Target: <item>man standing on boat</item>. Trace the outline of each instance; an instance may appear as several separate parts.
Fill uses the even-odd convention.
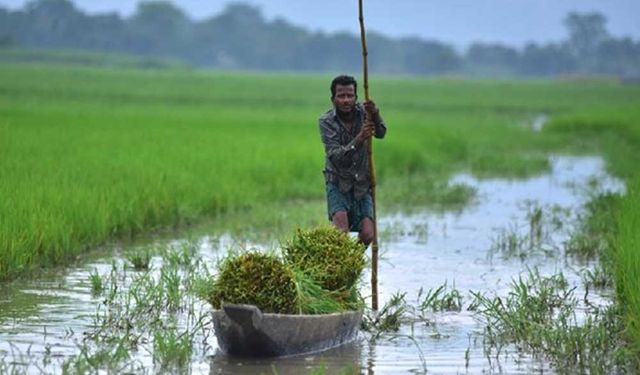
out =
[[[377,138],[383,138],[386,133],[386,127],[377,107],[373,101],[357,103],[357,83],[354,77],[341,75],[333,79],[331,86],[331,100],[334,106],[320,117],[319,122],[321,137],[325,151],[325,166],[324,170],[329,220],[338,228],[346,232],[359,232],[359,239],[367,247],[373,240],[373,206],[366,141],[373,135]],[[365,119],[367,113],[371,114],[371,119]]]

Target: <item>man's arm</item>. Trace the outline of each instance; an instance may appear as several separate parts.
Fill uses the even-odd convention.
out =
[[[347,145],[340,145],[340,138],[338,132],[327,122],[322,119],[319,120],[319,125],[322,141],[324,145],[326,155],[330,161],[336,165],[342,166],[346,166],[352,163],[352,157],[356,147],[362,142],[357,136]]]
[[[375,137],[381,139],[385,137],[387,129],[385,124],[382,118],[379,113],[378,114],[374,120],[375,128]]]
[[[381,139],[386,135],[386,126],[381,116],[378,108],[373,101],[370,100],[363,103],[366,113],[371,115],[373,122],[375,126],[375,130],[374,137]]]

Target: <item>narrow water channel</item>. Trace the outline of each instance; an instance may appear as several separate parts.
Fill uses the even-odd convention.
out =
[[[462,311],[430,313],[426,322],[403,326],[398,333],[371,342],[364,332],[356,342],[321,353],[274,360],[244,360],[227,357],[219,352],[209,324],[195,331],[188,372],[194,374],[304,374],[325,367],[324,374],[334,374],[346,369],[355,369],[356,373],[376,374],[431,373],[443,374],[497,372],[512,374],[527,374],[535,371],[552,372],[543,362],[506,350],[493,359],[485,354],[480,336],[482,327],[467,308],[471,301],[469,291],[500,295],[506,293],[513,278],[534,267],[546,275],[562,272],[571,285],[582,288],[581,273],[595,265],[573,261],[562,254],[562,245],[573,230],[584,204],[595,191],[622,191],[622,183],[606,174],[602,159],[595,157],[553,157],[551,173],[524,180],[491,179],[479,181],[468,175],[457,175],[450,182],[472,186],[478,192],[473,204],[458,212],[437,212],[425,211],[415,214],[382,216],[379,226],[382,256],[379,272],[380,301],[385,302],[396,292],[406,293],[407,303],[415,302],[420,293],[446,284],[446,288],[461,291]],[[91,293],[90,274],[107,274],[124,259],[114,256],[67,269],[62,273],[34,280],[25,280],[0,287],[0,373],[62,373],[65,365],[82,351],[83,338],[94,328],[101,297]],[[531,214],[541,211],[544,224],[534,251],[523,253],[505,253],[501,245],[505,238],[526,238],[530,230]],[[198,252],[211,269],[233,243],[226,235],[212,235],[197,240]],[[149,340],[141,340],[125,371],[153,373],[161,371],[154,359],[154,344]],[[207,303],[193,302],[179,324],[188,326],[195,316],[209,316]],[[160,268],[162,260],[155,256],[150,267],[155,270]],[[601,303],[607,303],[607,295],[599,296]],[[364,283],[364,294],[368,294],[368,283]]]

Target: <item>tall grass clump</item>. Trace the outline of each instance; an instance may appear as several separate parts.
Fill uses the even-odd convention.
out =
[[[131,266],[124,260],[113,260],[110,272],[96,277],[97,271],[90,273],[91,280],[99,277],[102,291],[95,300],[95,311],[91,316],[93,320],[84,330],[75,333],[70,329],[69,338],[77,347],[76,353],[67,357],[61,365],[63,374],[127,373],[149,373],[149,363],[141,358],[153,359],[155,373],[190,373],[193,356],[208,349],[204,332],[211,332],[209,310],[196,295],[199,276],[209,272],[196,254],[188,264],[177,264],[170,261],[167,251],[160,251],[159,268],[131,271]],[[52,369],[46,363],[38,362],[35,366],[42,372],[50,373]]]
[[[623,178],[627,184],[626,195],[620,199],[595,199],[588,209],[596,214],[594,219],[587,222],[586,234],[580,234],[569,242],[567,252],[600,256],[605,272],[613,272],[615,280],[617,301],[623,313],[627,343],[634,353],[636,372],[640,365],[640,297],[638,291],[640,276],[640,258],[638,254],[640,239],[637,232],[640,222],[638,217],[640,189],[640,177],[637,166],[637,156],[640,152],[640,108],[635,100],[620,100],[615,103],[603,103],[555,117],[548,128],[553,135],[558,135],[569,148],[602,154],[608,162],[607,166],[615,175]],[[636,85],[633,89],[637,98],[639,89]],[[591,235],[599,232],[605,235],[600,237]]]
[[[640,229],[640,176],[628,187],[628,194],[623,199],[617,220],[618,230],[614,252],[614,259],[616,279],[616,289],[618,297],[621,301],[626,320],[626,335],[634,354],[636,369],[640,368]]]
[[[611,255],[609,251],[616,236],[616,213],[619,209],[621,198],[620,194],[612,193],[603,193],[592,197],[585,207],[585,216],[580,224],[579,230],[573,233],[568,241],[565,245],[565,250],[566,254],[577,257],[579,259],[599,259],[605,267],[610,268],[611,264]]]
[[[575,288],[571,288],[562,274],[543,276],[535,269],[514,280],[506,297],[488,297],[480,293],[471,292],[475,299],[473,303],[479,318],[485,326],[483,335],[487,356],[494,354],[498,356],[504,347],[515,344],[517,349],[549,360],[554,369],[560,373],[585,373],[596,374],[623,373],[627,368],[629,359],[624,344],[621,339],[623,329],[619,313],[615,306],[588,306],[585,317],[581,319],[577,315],[579,300],[574,293]]]
[[[293,314],[298,312],[298,297],[295,274],[276,255],[253,251],[238,255],[234,254],[228,255],[222,262],[219,268],[219,273],[214,281],[213,290],[208,300],[214,308],[220,309],[224,303],[255,305],[264,312],[275,313]]]

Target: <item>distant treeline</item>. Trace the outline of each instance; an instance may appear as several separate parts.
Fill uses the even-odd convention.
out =
[[[191,20],[179,7],[164,1],[145,1],[138,4],[136,12],[126,19],[117,13],[87,14],[81,11],[69,0],[35,0],[26,4],[23,9],[13,11],[0,7],[0,46],[39,48],[74,49],[132,54],[146,57],[179,59],[194,65],[239,69],[307,71],[359,71],[361,62],[360,41],[358,36],[347,33],[332,33],[312,32],[281,19],[266,21],[259,8],[240,3],[230,4],[222,13],[200,21]],[[394,39],[375,33],[368,34],[370,67],[373,72],[419,74],[466,74],[486,76],[549,76],[579,74],[604,74],[630,78],[640,78],[640,42],[627,38],[615,38],[607,32],[605,16],[598,13],[569,13],[565,19],[567,40],[544,44],[530,43],[520,49],[500,44],[474,43],[464,52],[457,51],[453,46],[440,41],[411,38]]]

